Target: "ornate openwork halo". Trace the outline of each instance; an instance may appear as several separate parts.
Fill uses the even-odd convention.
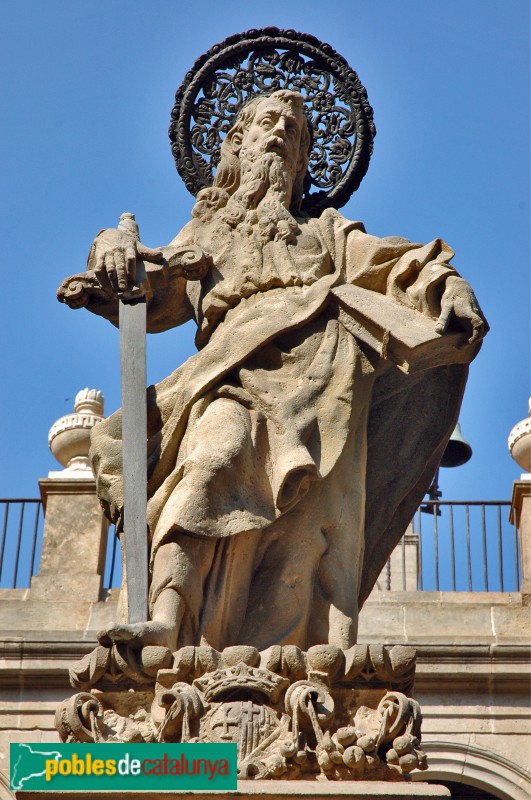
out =
[[[243,104],[255,95],[287,88],[302,93],[306,113],[311,122],[313,138],[302,209],[306,214],[317,215],[326,207],[342,207],[358,187],[367,170],[376,132],[366,90],[343,57],[311,35],[269,27],[231,36],[215,46],[198,59],[177,91],[169,131],[176,166],[188,189],[194,196],[201,189],[212,184],[215,169],[219,161],[221,144]]]

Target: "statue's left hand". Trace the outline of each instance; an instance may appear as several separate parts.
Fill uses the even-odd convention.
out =
[[[489,330],[489,326],[482,312],[478,302],[469,284],[463,279],[456,275],[452,275],[447,278],[445,288],[441,301],[441,313],[435,327],[435,331],[441,335],[445,332],[453,319],[472,333],[467,341],[472,344],[482,339]]]

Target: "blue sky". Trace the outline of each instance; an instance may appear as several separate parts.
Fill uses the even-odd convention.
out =
[[[63,0],[3,0],[0,63],[3,120],[1,136],[3,272],[1,362],[4,378],[2,395],[0,496],[37,497],[39,479],[58,466],[47,447],[47,430],[58,417],[71,411],[75,393],[84,386],[103,389],[108,414],[120,405],[118,334],[108,323],[83,311],[74,312],[56,302],[55,290],[64,277],[84,269],[91,240],[101,228],[115,226],[122,210],[135,212],[143,241],[151,246],[167,243],[188,219],[192,201],[175,170],[166,133],[175,90],[198,55],[230,34],[271,24],[310,32],[345,55],[367,88],[378,130],[372,162],[363,184],[342,212],[350,218],[363,220],[370,233],[428,241],[440,235],[456,250],[455,265],[472,284],[493,328],[472,370],[460,419],[475,454],[467,466],[442,472],[441,485],[446,499],[508,498],[520,470],[508,455],[506,441],[510,428],[526,415],[529,380],[529,11],[528,0],[444,0],[390,0],[270,1],[259,11],[246,2],[186,4],[167,0],[94,0],[74,3]],[[161,380],[193,352],[193,327],[187,326],[149,339],[148,372],[150,382]]]

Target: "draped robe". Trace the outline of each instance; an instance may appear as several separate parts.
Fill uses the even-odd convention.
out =
[[[326,641],[347,648],[356,641],[358,612],[425,493],[457,419],[469,363],[480,347],[468,345],[465,333],[438,336],[434,331],[446,278],[457,273],[448,263],[454,252],[439,239],[424,246],[396,237],[379,238],[366,234],[361,224],[348,221],[333,209],[314,219],[299,220],[300,232],[295,243],[279,240],[264,242],[217,222],[190,221],[173,244],[196,244],[212,253],[214,266],[200,283],[177,278],[152,297],[148,311],[153,332],[195,318],[199,351],[160,384],[148,388],[148,532],[150,543],[150,609],[162,591],[170,587],[180,594],[186,608],[177,640],[180,646],[207,642],[218,649],[241,642],[263,649],[275,644],[294,644],[303,648]],[[122,506],[121,417],[118,411],[92,430],[92,454],[99,496],[110,516],[120,523]],[[415,348],[417,319],[424,331],[432,331],[421,347]],[[385,320],[375,327],[370,308]],[[91,308],[113,320],[114,311]]]

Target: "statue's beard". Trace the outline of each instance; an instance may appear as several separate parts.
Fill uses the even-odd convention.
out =
[[[243,147],[240,156],[240,185],[221,212],[222,219],[241,233],[263,243],[272,240],[295,241],[299,228],[297,223],[289,211],[289,206],[293,183],[293,171],[282,156],[275,152],[266,152],[248,151]]]
[[[285,209],[289,209],[293,180],[292,172],[283,157],[275,152],[264,152],[242,148],[240,155],[240,185],[234,195],[234,199],[241,202],[247,209],[258,209],[266,197],[270,201],[280,203]]]
[[[289,211],[289,204],[292,190],[294,170],[281,155],[275,152],[259,151],[249,151],[242,147],[239,158],[238,186],[232,195],[217,186],[202,190],[198,195],[192,215],[206,224],[216,222],[223,227],[228,227],[260,244],[273,240],[290,243],[295,241],[300,230],[296,221]]]

